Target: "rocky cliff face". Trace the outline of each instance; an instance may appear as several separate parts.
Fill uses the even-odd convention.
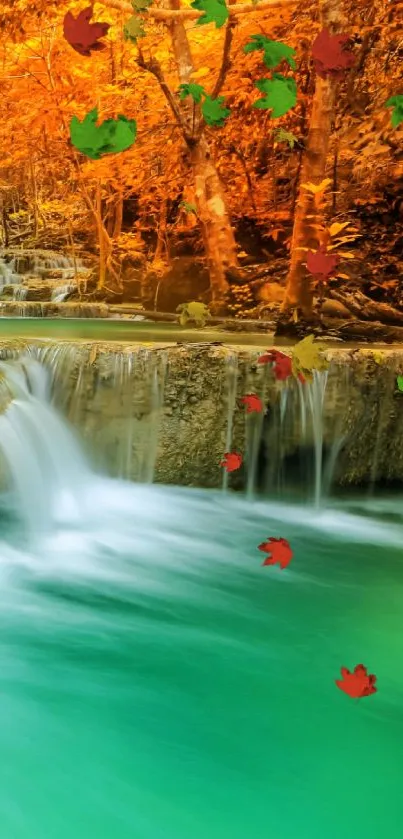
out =
[[[37,340],[0,342],[0,357],[9,358],[28,352],[51,369],[53,400],[71,423],[77,427],[96,467],[126,479],[218,488],[224,482],[233,487],[278,485],[279,476],[292,472],[296,462],[310,463],[317,491],[323,474],[332,470],[338,484],[368,484],[379,480],[403,482],[403,394],[397,388],[396,377],[403,369],[403,350],[327,350],[331,365],[326,373],[317,374],[312,384],[276,382],[269,367],[256,363],[262,349],[211,345],[116,344]],[[219,463],[226,451],[239,451],[245,459],[240,469],[226,477]],[[238,400],[247,393],[257,393],[262,400],[267,412],[248,415]]]

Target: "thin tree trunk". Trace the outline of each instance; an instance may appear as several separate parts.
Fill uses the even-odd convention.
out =
[[[298,198],[297,198],[291,247],[291,261],[287,281],[286,293],[282,310],[301,310],[306,317],[312,313],[313,291],[306,265],[306,252],[302,248],[316,250],[319,244],[319,226],[321,221],[322,211],[315,206],[314,198],[310,192],[301,186],[308,182],[318,185],[325,179],[328,151],[334,114],[335,90],[335,81],[329,77],[324,80],[317,75],[308,135],[302,162]],[[341,0],[323,0],[320,9],[321,28],[328,28],[333,34],[341,25]]]
[[[222,184],[210,152],[209,145],[204,131],[200,131],[200,105],[193,109],[193,102],[184,101],[182,109],[189,134],[193,134],[194,140],[187,142],[195,186],[195,199],[206,255],[210,277],[211,309],[216,314],[226,309],[226,300],[229,289],[226,271],[229,267],[238,268],[236,244]],[[180,83],[187,84],[191,81],[191,74],[194,69],[190,47],[185,26],[182,20],[176,19],[168,24]],[[168,9],[180,9],[180,0],[168,0]]]
[[[230,268],[237,268],[238,264],[235,239],[224,197],[222,185],[215,166],[212,160],[206,138],[203,134],[198,143],[190,148],[190,156],[195,182],[195,200],[203,238],[209,271],[212,303],[211,310],[217,313],[225,309],[226,298],[229,288],[225,272]]]

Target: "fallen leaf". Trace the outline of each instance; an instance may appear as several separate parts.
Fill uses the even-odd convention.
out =
[[[394,107],[391,115],[391,123],[393,127],[398,127],[403,120],[403,94],[398,94],[393,96],[385,103],[385,108]]]
[[[396,381],[399,391],[403,392],[403,375],[398,375]]]
[[[276,380],[285,380],[293,375],[292,362],[292,357],[285,354],[277,350],[268,350],[258,358],[258,363],[269,363],[273,364],[273,369]],[[306,379],[300,372],[296,377],[303,383],[305,383]]]
[[[224,467],[228,474],[229,473],[238,470],[242,464],[242,455],[235,452],[225,453],[223,459],[220,463],[220,466]]]
[[[201,26],[213,22],[216,24],[216,28],[221,28],[225,23],[229,17],[229,13],[226,5],[225,0],[192,0],[194,1],[190,4],[192,8],[204,12],[204,14],[196,21],[196,25]]]
[[[202,113],[205,121],[208,125],[213,126],[221,127],[226,119],[230,114],[230,109],[223,107],[224,97],[220,95],[218,98],[214,99],[207,95],[206,95],[201,107]]]
[[[322,371],[328,369],[329,365],[329,361],[321,356],[320,353],[326,350],[326,346],[319,343],[314,343],[315,335],[309,335],[294,346],[292,356],[292,369],[295,376],[302,373],[308,382],[313,380],[313,370]]]
[[[138,39],[144,37],[146,34],[144,27],[144,23],[143,19],[133,15],[126,23],[123,27],[123,33],[125,40],[128,40],[136,44]]]
[[[336,685],[351,698],[361,698],[376,693],[377,689],[375,686],[376,676],[372,674],[368,675],[366,666],[358,664],[352,673],[345,667],[341,668],[342,680],[335,680]]]
[[[293,552],[288,541],[283,538],[268,537],[267,541],[258,546],[258,550],[262,551],[268,554],[268,555],[262,564],[264,566],[278,563],[282,569],[286,568],[292,559],[293,557]]]
[[[343,48],[349,40],[349,35],[331,35],[328,29],[324,28],[318,35],[314,41],[311,49],[315,70],[319,76],[323,78],[332,77],[336,79],[342,78],[345,71],[351,68],[355,62],[355,56]]]
[[[245,45],[243,50],[245,54],[258,50],[263,50],[263,60],[266,66],[270,69],[274,69],[280,65],[283,60],[293,69],[296,69],[296,63],[294,59],[295,50],[282,42],[270,40],[265,35],[259,34],[249,36],[251,41]]]
[[[260,99],[253,103],[253,107],[261,109],[272,109],[271,117],[277,118],[282,116],[295,106],[297,99],[297,88],[295,80],[290,77],[285,77],[280,74],[273,73],[272,79],[263,78],[255,82],[255,85],[264,96]]]
[[[117,119],[108,119],[97,126],[98,113],[96,107],[85,116],[81,123],[76,116],[72,117],[70,124],[70,135],[71,143],[83,154],[92,159],[97,160],[104,154],[120,153],[132,146],[136,138],[137,128],[135,120],[130,120],[120,114]]]
[[[93,14],[93,6],[91,5],[80,12],[76,19],[69,10],[63,20],[63,33],[66,40],[75,51],[84,56],[90,56],[92,52],[99,51],[105,48],[105,44],[101,43],[99,39],[105,36],[110,28],[110,24],[101,22],[89,23]]]
[[[263,411],[263,405],[262,401],[258,395],[254,393],[243,396],[240,400],[241,404],[245,405],[247,409],[246,412],[248,414],[255,412],[259,413]]]

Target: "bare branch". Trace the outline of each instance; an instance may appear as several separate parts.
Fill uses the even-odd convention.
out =
[[[233,38],[233,31],[237,23],[236,18],[230,17],[227,22],[224,41],[222,60],[220,70],[214,87],[211,96],[214,100],[218,96],[223,86],[227,74],[231,66],[230,52]]]
[[[233,5],[228,7],[230,17],[261,11],[268,9],[292,7],[297,7],[302,0],[262,0],[256,3],[245,3]],[[194,20],[199,18],[205,13],[191,9],[164,9],[151,7],[144,13],[145,17],[156,20],[167,21],[178,19],[185,20]],[[102,0],[103,5],[110,8],[114,8],[125,13],[133,14],[133,6],[125,0]]]
[[[148,61],[145,58],[140,48],[138,48],[138,55],[137,62],[139,67],[153,74],[158,81],[162,91],[175,117],[177,123],[185,135],[187,134],[187,128],[174,95],[167,83],[164,76],[162,68],[157,59],[153,57]]]

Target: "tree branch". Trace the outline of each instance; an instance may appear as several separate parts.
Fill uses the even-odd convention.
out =
[[[289,6],[293,7],[298,6],[301,0],[262,0],[256,3],[243,3],[228,7],[230,17],[247,14],[274,8],[284,8]],[[191,9],[171,9],[153,8],[152,6],[143,14],[148,18],[161,21],[184,20],[193,20],[198,19],[205,13]],[[125,13],[133,14],[133,6],[125,0],[102,0],[103,5],[110,8],[114,8]]]
[[[145,58],[140,48],[138,46],[138,55],[137,62],[139,67],[153,74],[158,81],[162,91],[175,117],[177,123],[186,137],[187,137],[187,127],[184,121],[176,100],[165,79],[162,68],[157,59],[153,57],[148,62]]]
[[[236,20],[234,17],[230,17],[227,22],[224,41],[221,67],[215,85],[211,94],[211,98],[215,99],[219,94],[224,84],[227,73],[231,66],[230,52],[233,38],[233,31],[236,25]]]

